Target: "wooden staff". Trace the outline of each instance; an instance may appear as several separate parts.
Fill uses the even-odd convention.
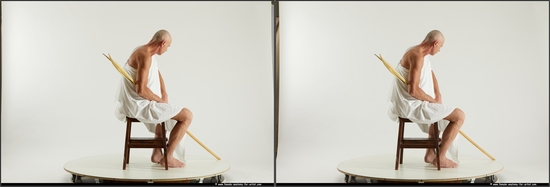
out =
[[[381,55],[377,55],[375,54],[376,57],[381,60],[389,71],[400,80],[401,80],[403,83],[408,84],[404,78],[386,61],[383,59]],[[478,145],[464,133],[460,130],[459,129],[459,133],[471,143],[482,152],[486,155],[493,160],[495,160],[495,158],[493,157]]]
[[[464,133],[461,131],[459,131],[460,134],[476,147],[486,155],[493,160],[495,160],[495,158],[493,157],[478,145]]]
[[[192,138],[200,145],[211,154],[215,157],[218,159],[216,160],[221,160],[221,158],[219,157],[213,152],[208,148],[200,141],[192,134],[189,131],[185,132]]]
[[[107,55],[103,54],[106,58],[110,60],[115,68],[126,78],[133,83],[134,83],[134,81],[132,77],[117,63],[112,58],[109,53],[109,55]],[[188,131],[185,132],[200,145],[211,154],[219,160],[221,160],[221,158],[219,157],[208,148],[200,141],[193,135]]]

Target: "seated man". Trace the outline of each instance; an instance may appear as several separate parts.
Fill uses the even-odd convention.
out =
[[[437,30],[432,30],[419,45],[414,46],[408,49],[395,69],[406,79],[407,85],[397,79],[395,79],[390,98],[392,103],[389,111],[389,115],[392,120],[397,121],[398,117],[407,118],[422,127],[442,120],[447,120],[448,124],[443,133],[440,151],[440,157],[441,167],[446,168],[456,168],[458,164],[448,159],[445,155],[463,124],[465,119],[465,114],[461,109],[442,104],[442,98],[439,89],[437,80],[434,73],[431,68],[431,63],[427,55],[434,55],[438,53],[443,45],[445,40],[441,32]],[[437,166],[435,156],[435,149],[427,149],[424,160]],[[430,133],[434,131],[433,124],[429,128]]]
[[[124,121],[126,117],[135,118],[144,123],[151,132],[155,132],[155,137],[160,137],[162,130],[160,123],[166,122],[166,127],[170,132],[167,151],[168,167],[184,167],[185,163],[173,157],[174,152],[190,125],[193,117],[192,113],[186,108],[168,103],[168,98],[163,79],[157,65],[155,55],[161,55],[166,52],[172,41],[171,35],[165,30],[159,30],[154,35],[152,39],[145,45],[137,47],[131,55],[123,68],[135,81],[135,84],[123,77],[121,83],[117,101],[119,102],[116,111],[116,115],[119,120]],[[151,161],[155,163],[159,163],[164,166],[164,158],[161,149],[155,148],[151,157]]]

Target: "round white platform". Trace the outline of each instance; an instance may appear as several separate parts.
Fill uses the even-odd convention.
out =
[[[486,157],[475,157],[463,155],[459,155],[459,166],[456,168],[442,168],[439,171],[434,165],[423,162],[423,154],[404,153],[403,164],[400,164],[398,170],[395,170],[395,154],[389,154],[368,156],[352,159],[339,163],[337,167],[338,171],[350,176],[359,177],[381,181],[412,182],[443,182],[468,180],[491,176],[499,172],[503,169],[503,165]]]
[[[209,177],[218,176],[224,173],[230,169],[229,165],[226,161],[208,157],[202,157],[190,155],[186,155],[186,166],[182,168],[170,168],[167,170],[159,164],[150,162],[150,154],[147,155],[134,153],[130,156],[130,161],[125,170],[122,169],[123,163],[123,154],[113,154],[93,156],[78,159],[67,162],[64,166],[64,169],[71,174],[82,177],[87,177],[104,180],[120,181],[149,182],[160,182],[196,180]]]

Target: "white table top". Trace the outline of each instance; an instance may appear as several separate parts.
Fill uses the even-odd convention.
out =
[[[86,176],[100,179],[134,181],[168,181],[187,180],[205,178],[215,176],[224,173],[230,169],[228,162],[211,157],[201,157],[190,155],[186,155],[186,166],[182,168],[170,168],[167,170],[159,164],[150,162],[150,155],[136,154],[131,154],[130,161],[125,170],[122,169],[123,163],[123,154],[113,154],[92,156],[73,160],[66,163],[64,169],[68,172],[80,176]]]
[[[342,173],[354,176],[359,176],[374,179],[385,180],[420,181],[440,181],[463,180],[488,176],[493,175],[499,172],[503,169],[503,165],[486,157],[475,157],[464,155],[459,155],[459,159],[460,163],[458,168],[442,168],[439,172],[435,166],[424,162],[423,155],[410,153],[404,155],[403,162],[396,171],[395,164],[396,154],[391,154],[377,155],[361,157],[344,161],[338,164],[337,169]]]

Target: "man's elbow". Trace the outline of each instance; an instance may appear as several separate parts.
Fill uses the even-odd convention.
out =
[[[409,90],[408,93],[409,95],[415,97],[415,92],[411,90]]]
[[[143,90],[136,90],[136,92],[139,96],[143,97],[143,92],[144,94]]]
[[[410,95],[414,97],[416,97],[417,93],[418,95],[418,90],[414,88],[412,88],[412,87],[408,89],[409,96]]]
[[[136,86],[136,92],[139,96],[143,97],[143,96],[145,92],[145,90],[141,87],[137,85]]]

